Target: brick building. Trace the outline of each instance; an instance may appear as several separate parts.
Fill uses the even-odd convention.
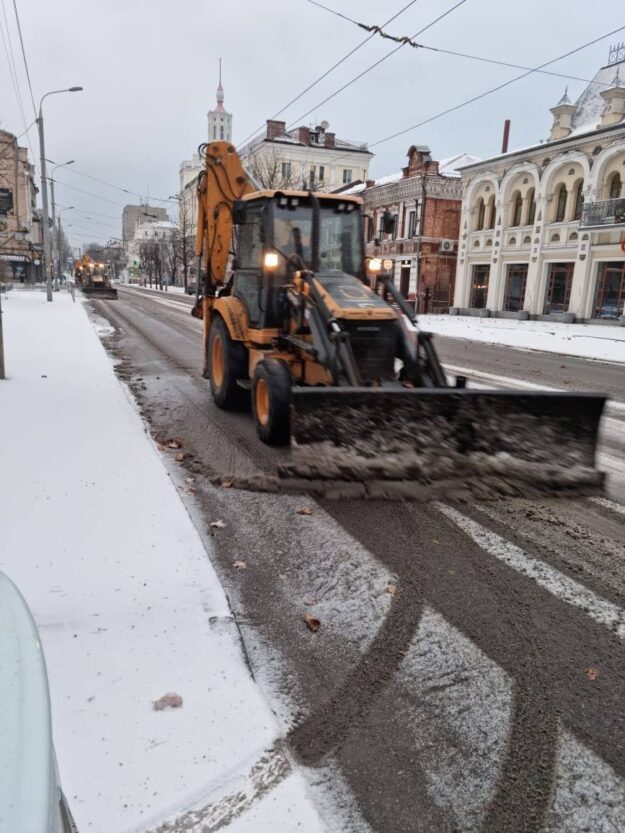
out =
[[[400,172],[352,189],[349,193],[360,193],[365,202],[365,220],[366,254],[392,261],[392,275],[401,292],[410,300],[418,301],[417,312],[447,313],[453,298],[460,219],[462,185],[457,166],[477,161],[477,157],[462,154],[440,162],[433,160],[428,147],[412,145],[408,151],[408,165]],[[383,219],[385,212],[394,218],[394,230],[389,235],[383,232]]]
[[[19,280],[23,282],[33,282],[38,276],[42,250],[41,239],[42,234],[40,217],[36,207],[36,198],[37,190],[34,179],[35,170],[28,157],[27,149],[18,145],[17,138],[11,133],[0,129],[0,280]]]

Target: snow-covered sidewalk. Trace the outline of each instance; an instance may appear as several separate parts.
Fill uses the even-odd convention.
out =
[[[13,291],[3,303],[8,380],[0,383],[0,526],[3,535],[0,568],[15,581],[30,605],[42,637],[50,681],[56,747],[62,783],[81,833],[121,833],[150,830],[165,822],[179,820],[170,830],[226,830],[231,833],[274,831],[317,833],[326,829],[306,795],[304,778],[290,764],[277,740],[277,725],[266,700],[247,669],[228,602],[199,537],[140,418],[118,380],[82,304],[59,292],[50,305],[43,291]],[[154,710],[153,702],[170,691],[181,696],[182,707]]]
[[[540,321],[523,321],[495,318],[481,318],[466,316],[434,315],[419,315],[418,322],[421,329],[449,337],[484,342],[518,348],[536,350],[625,364],[625,326],[568,324]]]

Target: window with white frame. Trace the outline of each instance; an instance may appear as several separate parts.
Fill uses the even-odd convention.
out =
[[[352,170],[350,169],[343,169],[343,184],[348,184],[352,182]]]

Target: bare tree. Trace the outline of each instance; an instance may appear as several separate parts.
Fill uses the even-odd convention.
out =
[[[261,148],[259,152],[244,160],[245,166],[260,187],[266,189],[291,189],[302,183],[297,183],[292,163],[284,159],[273,149]]]
[[[187,213],[184,206],[181,207],[172,238],[172,244],[175,251],[175,269],[171,270],[174,275],[177,268],[181,269],[185,294],[188,287],[189,276],[192,272],[195,261],[195,231],[188,219]]]

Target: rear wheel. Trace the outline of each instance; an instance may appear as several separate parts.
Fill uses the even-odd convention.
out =
[[[290,409],[292,380],[287,362],[277,359],[266,359],[259,362],[256,366],[253,377],[252,390],[253,409],[257,432],[260,439],[267,444],[275,446],[286,445],[290,438]]]
[[[249,391],[239,385],[239,380],[246,381],[248,377],[248,358],[247,351],[243,343],[232,340],[224,321],[220,316],[216,316],[211,325],[209,341],[209,374],[211,389],[215,403],[221,408],[227,410],[243,410],[249,406]]]

